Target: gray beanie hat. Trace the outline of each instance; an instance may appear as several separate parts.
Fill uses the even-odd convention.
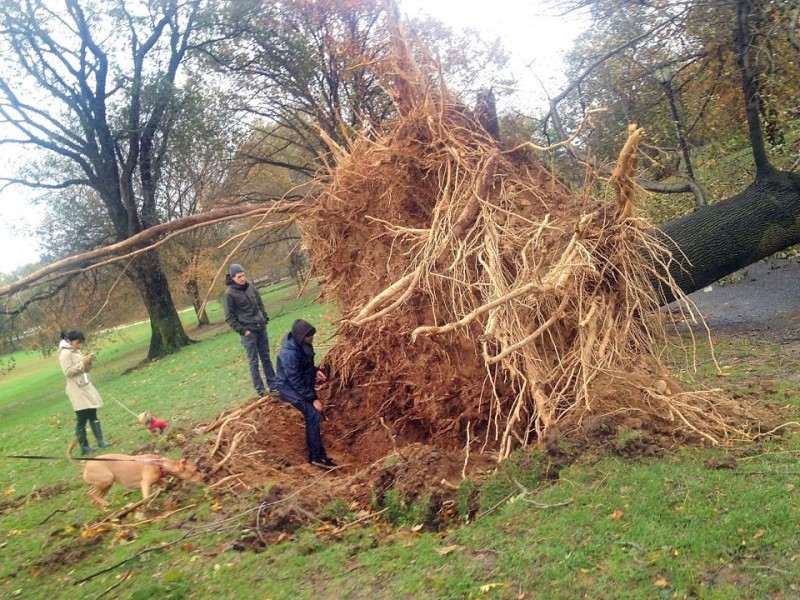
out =
[[[230,265],[229,270],[229,274],[232,279],[236,274],[237,274],[245,271],[244,267],[240,264],[236,263],[234,263]]]

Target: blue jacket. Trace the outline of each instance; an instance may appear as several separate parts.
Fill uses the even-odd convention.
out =
[[[276,385],[282,399],[290,403],[313,402],[317,397],[315,386],[317,369],[313,361],[314,354],[312,346],[297,341],[291,332],[283,339],[276,363]]]

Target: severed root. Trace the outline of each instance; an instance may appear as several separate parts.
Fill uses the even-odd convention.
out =
[[[242,408],[229,413],[222,413],[210,423],[197,429],[196,433],[201,435],[209,432],[232,420],[238,419],[252,411],[265,405],[270,401],[270,397],[265,396]]]
[[[209,473],[213,475],[227,463],[233,455],[240,441],[248,432],[240,431],[235,434],[229,450],[225,457],[210,469]]]
[[[617,202],[619,210],[619,222],[634,216],[635,208],[635,181],[637,162],[636,150],[644,137],[643,129],[631,124],[628,128],[629,136],[621,152],[616,166],[610,180],[617,194]]]

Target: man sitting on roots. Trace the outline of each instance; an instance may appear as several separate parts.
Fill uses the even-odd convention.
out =
[[[292,328],[283,341],[277,359],[277,386],[281,399],[291,404],[304,415],[306,442],[309,454],[309,463],[324,469],[334,469],[337,465],[327,455],[322,442],[320,429],[322,406],[317,397],[315,385],[326,380],[326,374],[314,365],[314,355],[313,340],[316,330],[311,324],[299,318],[293,324]]]

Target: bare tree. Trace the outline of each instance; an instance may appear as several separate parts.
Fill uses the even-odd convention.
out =
[[[387,18],[396,8],[393,3],[380,0],[291,0],[265,3],[258,0],[236,0],[227,3],[229,10],[223,13],[229,35],[221,36],[219,43],[207,47],[209,59],[237,83],[231,88],[239,94],[238,108],[255,124],[253,136],[242,155],[252,160],[291,171],[299,182],[315,175],[328,151],[328,139],[345,148],[354,131],[375,132],[396,115],[394,105],[381,80],[383,74],[378,67],[389,52]],[[474,32],[454,33],[435,20],[405,22],[418,52],[436,52],[441,58],[442,74],[448,81],[462,87],[475,85],[477,79],[496,76],[506,60],[497,42],[485,42]]]
[[[674,251],[673,276],[685,292],[691,292],[739,268],[800,241],[800,177],[796,173],[779,170],[770,164],[760,127],[760,115],[756,109],[748,120],[755,167],[754,182],[735,196],[702,208],[683,218],[663,225],[656,231]],[[281,213],[286,220],[305,209],[305,203],[287,201],[270,206],[264,203],[231,206],[217,209],[143,229],[138,233],[113,245],[56,262],[16,282],[0,287],[0,299],[13,293],[84,269],[86,264],[119,260],[115,255],[122,252],[140,252],[149,245],[163,243],[164,238],[228,220]],[[761,74],[748,66],[752,64],[754,52],[758,51],[754,30],[759,23],[749,16],[754,0],[731,0],[739,10],[730,13],[738,16],[729,23],[739,43],[734,50],[739,58],[741,99],[751,103],[749,110],[753,110],[752,93],[759,87]],[[569,88],[553,99],[552,122],[560,118],[556,111],[566,95],[577,89],[590,74],[593,67],[644,38],[637,37],[604,53],[584,69]],[[690,185],[681,182],[672,186],[662,184],[660,191],[691,191]],[[573,142],[564,136],[559,146]],[[665,294],[664,301],[672,299]]]
[[[169,147],[175,105],[181,100],[175,80],[198,31],[202,0],[151,0],[131,5],[122,0],[102,0],[90,3],[79,0],[66,0],[60,5],[42,0],[1,0],[0,7],[2,34],[2,70],[0,74],[0,117],[10,135],[0,139],[1,144],[34,147],[48,157],[30,174],[3,177],[7,182],[45,190],[66,190],[79,187],[92,189],[101,200],[116,242],[124,241],[162,222],[158,207],[161,166]],[[181,325],[159,257],[156,251],[138,255],[125,272],[137,289],[150,317],[152,332],[148,359],[174,352],[190,342]]]

